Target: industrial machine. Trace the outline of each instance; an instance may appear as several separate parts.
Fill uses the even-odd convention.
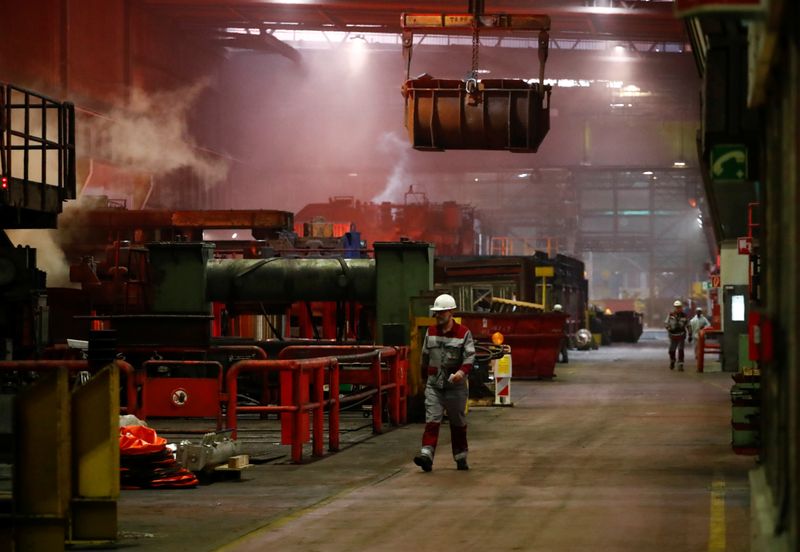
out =
[[[437,255],[472,255],[476,253],[476,227],[478,216],[473,207],[450,201],[439,203],[430,202],[426,194],[415,190],[410,185],[402,203],[376,203],[359,201],[350,196],[334,197],[326,203],[313,203],[305,206],[295,216],[295,229],[297,234],[309,238],[323,238],[344,236],[354,230],[374,242],[387,241],[397,241],[402,238],[418,241],[426,241],[434,244]]]

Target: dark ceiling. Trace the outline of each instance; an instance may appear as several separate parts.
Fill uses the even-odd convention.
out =
[[[400,31],[400,14],[404,12],[425,13],[465,13],[469,2],[449,0],[405,3],[388,0],[353,1],[345,0],[144,0],[143,4],[160,15],[171,19],[184,29],[220,30],[229,27],[247,27],[265,30],[275,29],[316,30],[396,33]],[[551,34],[553,38],[572,39],[687,43],[686,32],[682,22],[674,17],[672,2],[663,0],[530,0],[524,1],[486,0],[485,13],[536,13],[550,15],[552,23]]]

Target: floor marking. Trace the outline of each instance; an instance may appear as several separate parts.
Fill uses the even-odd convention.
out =
[[[725,552],[726,548],[726,526],[725,503],[725,482],[721,480],[714,480],[711,485],[710,506],[709,533],[708,552]]]

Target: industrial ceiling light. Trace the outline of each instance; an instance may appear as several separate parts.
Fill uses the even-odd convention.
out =
[[[653,171],[649,171],[643,171],[642,174],[645,175],[652,175],[654,174]]]
[[[518,178],[526,178],[530,176],[530,174],[528,173],[520,173],[519,175],[518,173]]]
[[[686,167],[686,163],[683,161],[675,161],[673,164],[673,166],[677,168],[681,168]]]

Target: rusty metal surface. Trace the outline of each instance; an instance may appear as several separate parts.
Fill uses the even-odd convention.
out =
[[[469,149],[490,150],[507,150],[515,152],[536,152],[549,128],[549,102],[550,88],[516,79],[487,79],[478,81],[478,90],[472,94],[467,92],[466,81],[425,77],[407,81],[402,89],[407,99],[406,110],[406,125],[413,148],[424,150]]]

